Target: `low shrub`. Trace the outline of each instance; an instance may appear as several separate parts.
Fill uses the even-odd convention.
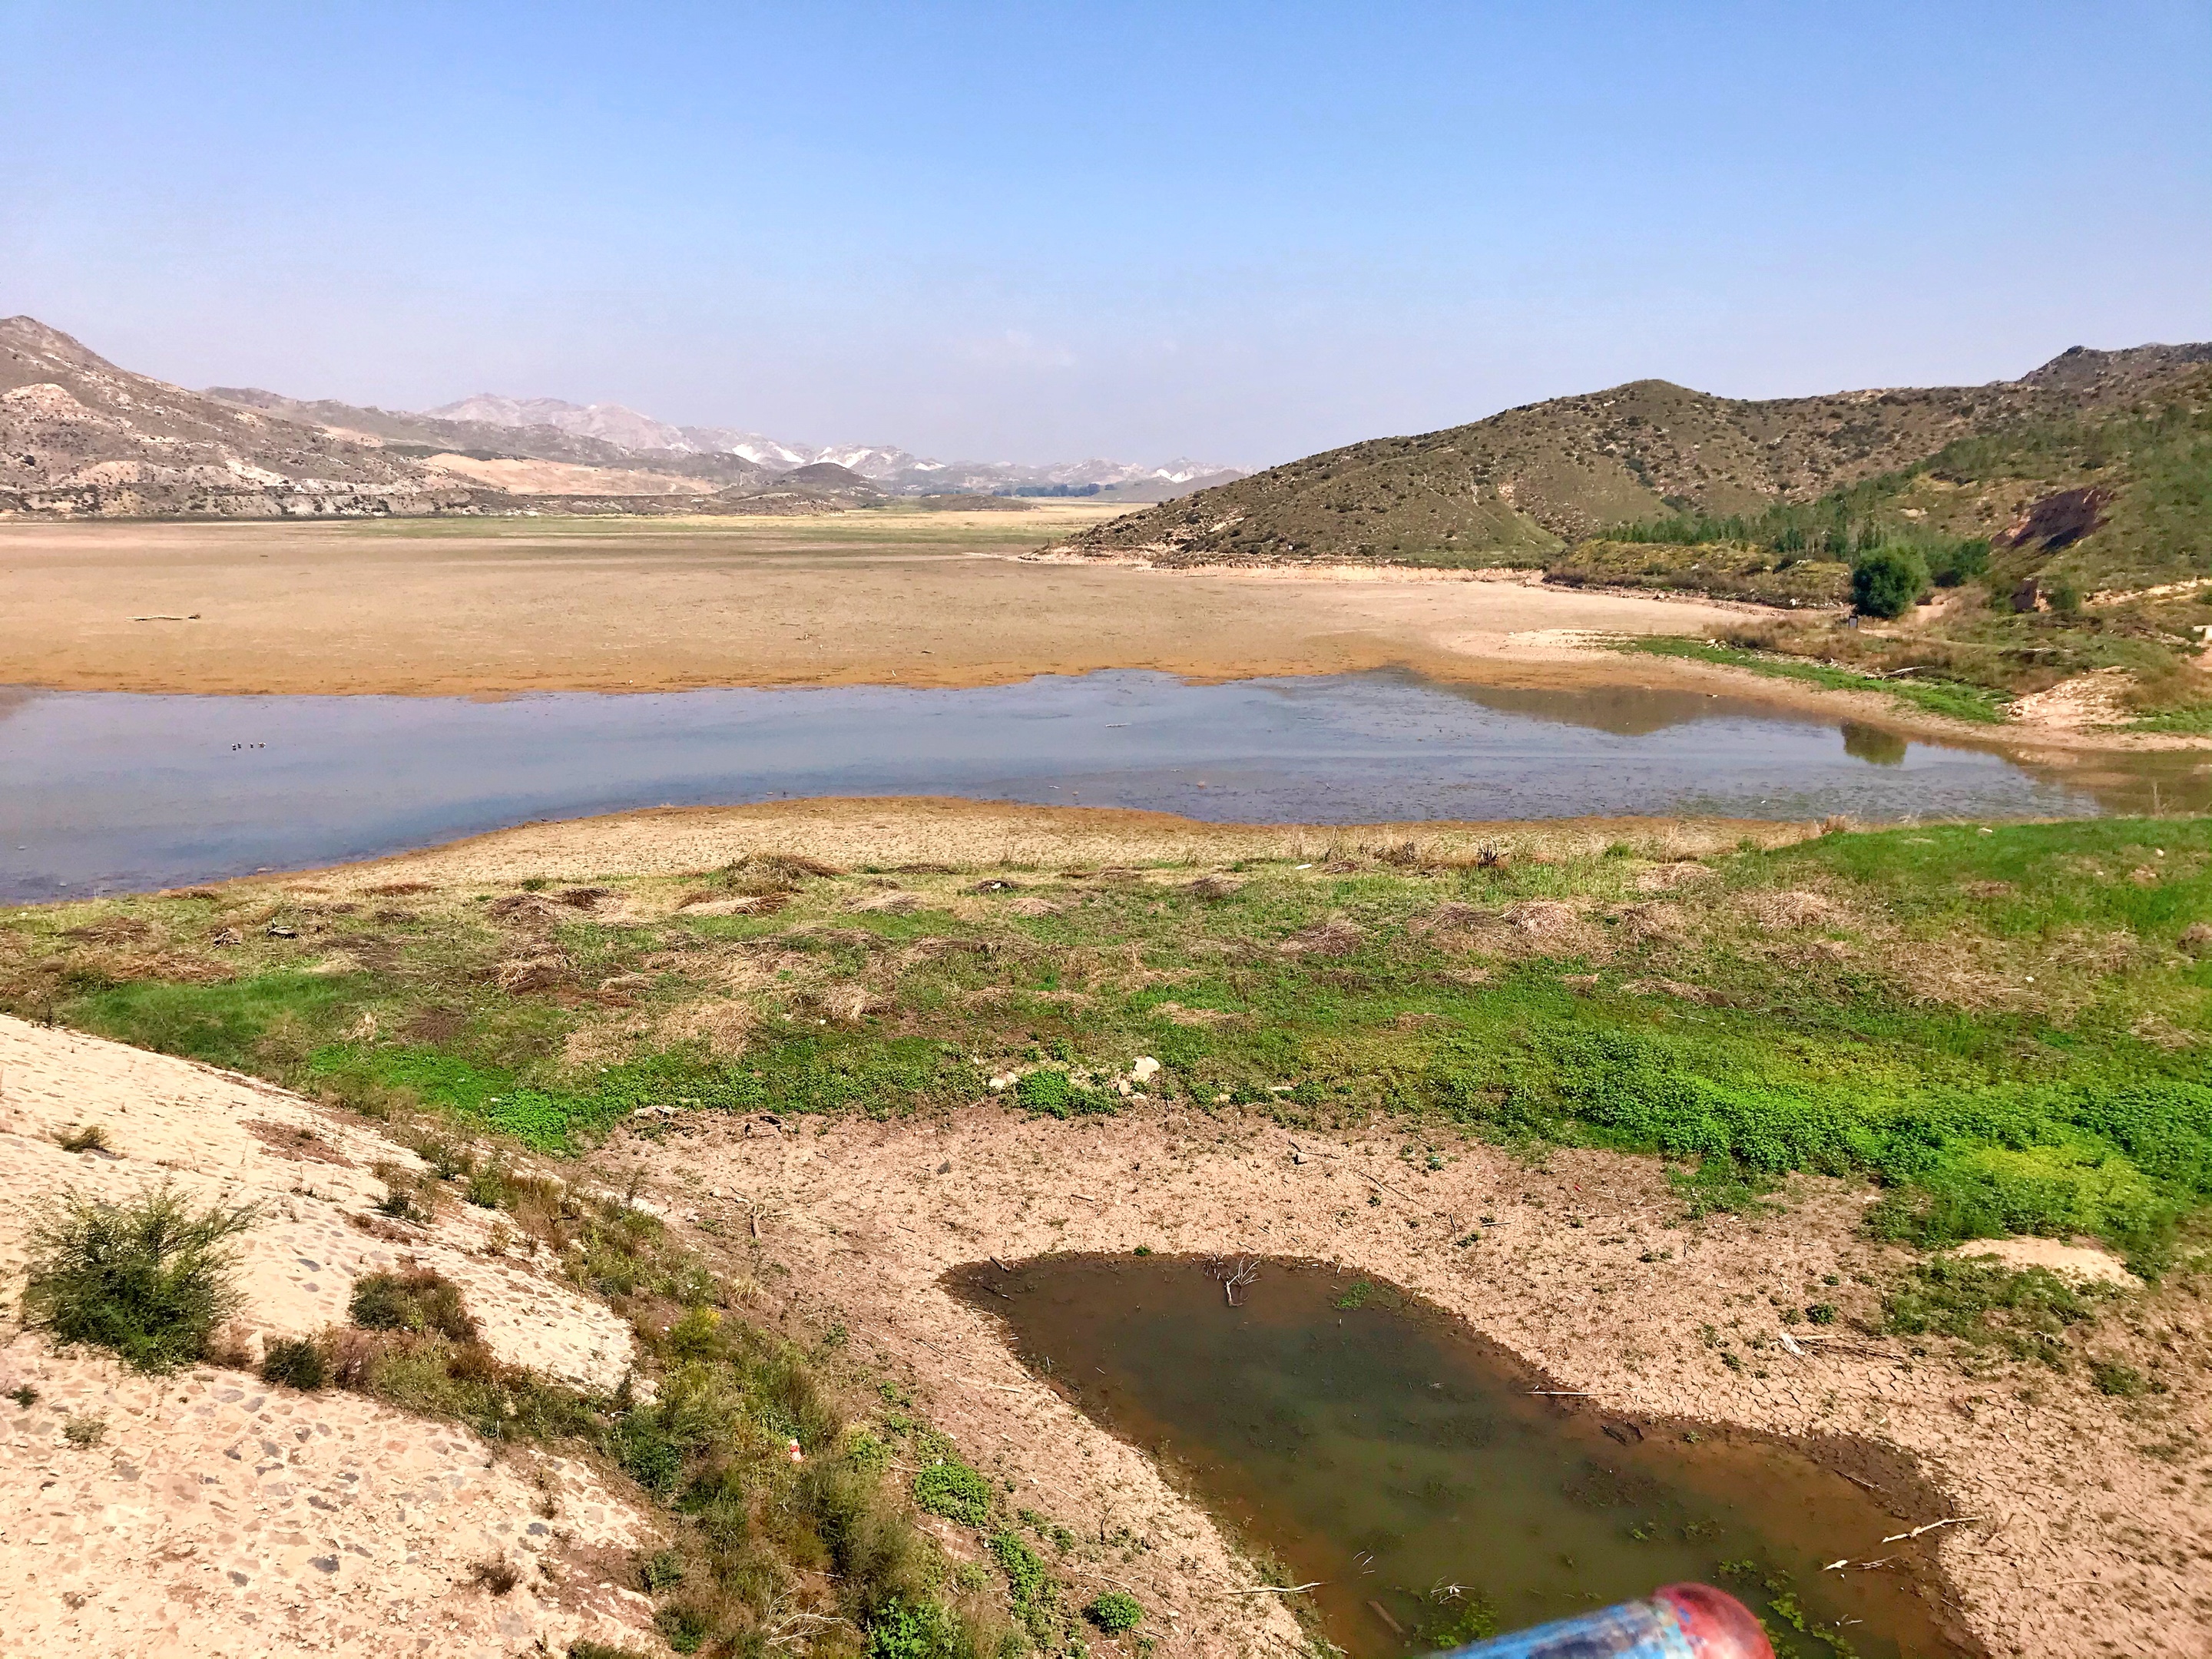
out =
[[[82,1200],[71,1193],[33,1226],[27,1285],[21,1305],[25,1323],[46,1330],[62,1345],[82,1343],[112,1350],[137,1370],[160,1374],[205,1357],[211,1333],[240,1305],[233,1281],[237,1262],[234,1241],[257,1219],[254,1206],[194,1208],[167,1182],[136,1200],[120,1203]]]
[[[354,1323],[365,1328],[440,1335],[456,1344],[474,1344],[479,1337],[476,1322],[465,1311],[459,1285],[434,1271],[416,1267],[402,1273],[381,1273],[364,1276],[355,1283],[349,1310]]]
[[[325,1387],[330,1380],[330,1359],[320,1345],[308,1338],[277,1338],[268,1341],[258,1372],[265,1382],[311,1392]]]

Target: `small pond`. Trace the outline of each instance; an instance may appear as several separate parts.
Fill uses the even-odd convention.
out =
[[[2139,757],[2096,774],[2039,770],[1998,752],[1914,741],[1887,732],[1679,690],[1518,690],[1440,683],[1395,672],[1199,684],[1133,670],[964,690],[854,687],[623,695],[555,693],[487,700],[383,696],[201,696],[0,690],[0,902],[140,889],[362,859],[525,822],[661,805],[741,804],[787,797],[922,794],[1153,809],[1216,821],[1316,823],[1692,813],[1797,819],[1843,812],[1864,820],[2094,814],[2100,809],[2212,805],[2212,778],[2194,757]]]
[[[1881,1543],[1930,1514],[1902,1518],[1838,1468],[1925,1504],[1901,1458],[1865,1443],[1834,1442],[1817,1458],[1784,1444],[1693,1425],[1604,1417],[1580,1400],[1534,1393],[1554,1386],[1449,1316],[1384,1285],[1316,1264],[1266,1261],[1230,1307],[1216,1267],[1186,1258],[1069,1256],[956,1270],[947,1283],[969,1304],[1001,1318],[1022,1361],[1102,1425],[1153,1454],[1174,1480],[1255,1550],[1270,1553],[1312,1592],[1328,1638],[1356,1659],[1397,1659],[1465,1639],[1461,1620],[1486,1605],[1505,1630],[1645,1594],[1668,1581],[1720,1583],[1755,1607],[1778,1637],[1777,1653],[1887,1659],[1959,1655],[1931,1595],[1933,1542]],[[1840,1557],[1892,1563],[1879,1571],[1823,1572]]]

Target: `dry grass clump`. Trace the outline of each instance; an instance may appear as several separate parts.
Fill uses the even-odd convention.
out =
[[[53,1137],[62,1150],[71,1153],[94,1152],[109,1152],[111,1149],[108,1135],[105,1127],[98,1124],[88,1124],[68,1131],[58,1133]]]
[[[835,878],[848,872],[835,865],[805,856],[780,853],[742,855],[720,872],[720,879],[725,890],[743,894],[789,893],[799,890],[809,880]]]
[[[543,954],[531,957],[513,958],[501,963],[495,970],[494,981],[501,990],[514,994],[551,989],[568,982],[573,977],[573,969],[564,957],[556,954]]]
[[[152,925],[143,918],[125,915],[117,915],[64,931],[63,937],[75,940],[103,945],[123,945],[142,943],[154,938],[155,931]]]
[[[1346,957],[1356,952],[1363,938],[1361,928],[1343,918],[1332,918],[1308,927],[1283,940],[1279,948],[1286,954],[1307,954],[1332,957]]]
[[[1686,937],[1689,920],[1678,906],[1658,901],[1650,901],[1626,905],[1619,912],[1618,925],[1622,937],[1637,943],[1680,943]]]
[[[752,1007],[743,1000],[722,996],[684,1004],[664,1015],[654,1028],[658,1036],[666,1041],[702,1042],[716,1056],[731,1060],[744,1054],[759,1019]]]
[[[1635,884],[1638,892],[1661,893],[1675,891],[1685,886],[1711,879],[1716,873],[1710,866],[1698,863],[1675,861],[1649,866],[1637,872]]]
[[[1184,885],[1183,890],[1195,898],[1210,901],[1227,898],[1240,890],[1243,884],[1243,881],[1222,873],[1210,873]]]
[[[484,908],[484,915],[492,920],[514,927],[548,929],[573,920],[562,906],[534,891],[520,891],[501,896],[490,901]]]
[[[854,912],[898,915],[911,915],[930,907],[924,896],[906,890],[893,890],[865,896],[852,902],[848,908]]]
[[[373,896],[394,897],[431,892],[437,890],[434,883],[411,880],[401,880],[370,885],[362,890]]]
[[[1571,903],[1559,900],[1531,899],[1508,907],[1502,914],[1520,940],[1533,949],[1557,953],[1559,949],[1586,941],[1590,931],[1580,910]]]
[[[1824,895],[1805,890],[1785,890],[1750,895],[1743,902],[1743,914],[1762,927],[1780,930],[1841,927],[1850,925],[1853,919],[1847,908]]]

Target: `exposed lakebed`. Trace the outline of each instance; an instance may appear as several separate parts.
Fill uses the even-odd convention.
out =
[[[1152,1453],[1182,1487],[1256,1551],[1272,1555],[1312,1594],[1328,1638],[1356,1659],[1384,1659],[1446,1646],[1478,1632],[1483,1610],[1508,1629],[1647,1593],[1660,1583],[1686,1579],[1721,1583],[1754,1607],[1777,1636],[1777,1653],[1891,1658],[1960,1654],[1931,1594],[1934,1539],[1883,1543],[1923,1517],[1894,1511],[1938,1502],[1895,1454],[1854,1441],[1808,1450],[1699,1425],[1607,1417],[1577,1398],[1536,1393],[1553,1385],[1448,1315],[1382,1284],[1319,1265],[1265,1261],[1229,1306],[1219,1267],[1179,1258],[1067,1256],[957,1270],[949,1285],[973,1305],[1002,1318],[1022,1361],[1106,1428]],[[1837,1559],[1886,1564],[1873,1571],[1824,1571]]]
[[[935,794],[1034,803],[1148,808],[1213,821],[1317,823],[1700,812],[1765,818],[2051,816],[2212,804],[2212,780],[2191,757],[2142,757],[2062,775],[1991,751],[1914,741],[1887,732],[1679,690],[1521,690],[1439,683],[1397,672],[1194,684],[1157,672],[1121,671],[965,690],[854,687],[640,694],[547,693],[493,700],[382,696],[211,696],[0,690],[0,900],[18,902],[172,884],[370,857],[528,821],[662,805],[744,804],[786,797]]]

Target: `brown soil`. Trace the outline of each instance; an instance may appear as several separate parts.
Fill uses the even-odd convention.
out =
[[[1680,1222],[1682,1204],[1650,1160],[1560,1151],[1535,1168],[1498,1149],[1468,1144],[1443,1170],[1425,1174],[1395,1157],[1397,1136],[1333,1138],[1182,1113],[1067,1125],[978,1106],[945,1121],[784,1126],[716,1120],[661,1141],[620,1136],[596,1160],[610,1173],[641,1168],[701,1247],[757,1279],[799,1325],[844,1324],[856,1349],[908,1376],[921,1404],[979,1464],[1093,1539],[1124,1525],[1153,1540],[1149,1553],[1086,1550],[1073,1564],[1081,1572],[1127,1583],[1164,1615],[1182,1651],[1222,1655],[1295,1639],[1274,1597],[1232,1595],[1255,1581],[1231,1544],[1137,1449],[1115,1440],[1017,1364],[988,1319],[939,1284],[957,1266],[1060,1250],[1254,1254],[1322,1259],[1391,1280],[1454,1312],[1586,1399],[1567,1407],[1656,1419],[1688,1419],[1804,1439],[1815,1454],[1880,1490],[1901,1532],[1951,1517],[1974,1517],[1903,1544],[1839,1535],[1834,1554],[1855,1563],[1925,1550],[1952,1587],[1950,1610],[1993,1651],[2039,1659],[2116,1652],[2204,1654],[2212,1632],[2199,1569],[2212,1528],[2170,1455],[2212,1429],[2212,1399],[2198,1374],[2158,1407],[2159,1422],[2094,1393],[2078,1372],[1975,1377],[1890,1340],[1852,1335],[1781,1349],[1777,1305],[1829,1299],[1871,1313],[1874,1295],[1852,1275],[1893,1267],[1856,1229],[1866,1194],[1824,1179],[1799,1182],[1786,1214]],[[1732,1371],[1701,1333],[1710,1326],[1749,1360]],[[1469,1250],[1452,1243],[1486,1213],[1502,1223]]]

